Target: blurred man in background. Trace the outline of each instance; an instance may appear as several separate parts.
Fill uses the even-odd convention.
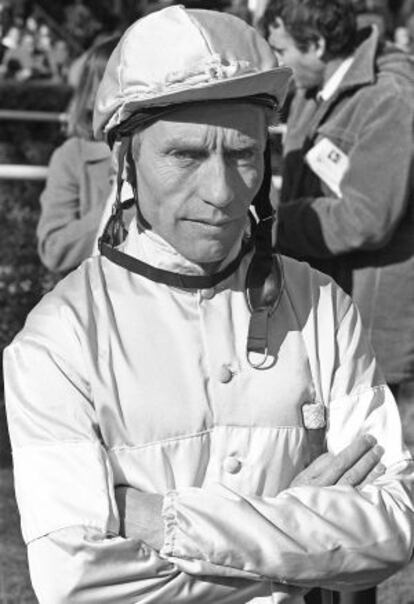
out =
[[[264,19],[269,41],[282,63],[293,68],[297,91],[290,109],[284,151],[283,182],[279,212],[278,246],[282,252],[308,261],[315,267],[332,276],[355,299],[388,382],[396,391],[398,385],[414,377],[414,261],[413,156],[414,82],[413,59],[380,40],[376,29],[357,31],[352,0],[272,0]]]
[[[412,59],[382,41],[375,27],[359,31],[352,0],[272,0],[263,19],[268,40],[282,63],[293,68],[296,91],[290,110],[284,149],[283,181],[279,211],[278,247],[283,253],[308,261],[315,267],[332,276],[356,301],[387,380],[397,396],[400,385],[414,378],[414,251],[413,162],[414,74]]]

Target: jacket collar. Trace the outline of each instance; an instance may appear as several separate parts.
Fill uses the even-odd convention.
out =
[[[354,60],[353,55],[343,60],[341,64],[337,68],[324,85],[322,89],[316,95],[318,100],[323,101],[327,101],[334,95],[336,91],[340,86],[347,72],[351,66]]]
[[[371,84],[375,82],[376,78],[376,71],[375,62],[379,44],[379,32],[376,26],[371,27],[373,28],[361,30],[360,35],[363,40],[356,49],[353,62],[346,74],[339,87],[339,93],[345,90]]]
[[[375,63],[379,42],[379,33],[376,26],[359,31],[359,35],[362,39],[354,54],[354,58],[352,63],[334,94],[327,100],[319,104],[308,126],[308,140],[311,141],[315,135],[320,124],[335,102],[348,90],[350,90],[374,83],[376,79],[376,70]],[[317,93],[315,89],[305,91],[305,99],[315,98]]]
[[[85,161],[91,163],[98,162],[109,159],[111,155],[111,152],[107,144],[103,142],[80,139],[81,152]]]

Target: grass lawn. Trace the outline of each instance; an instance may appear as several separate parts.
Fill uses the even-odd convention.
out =
[[[26,552],[20,533],[19,519],[14,497],[11,471],[7,469],[0,469],[0,604],[33,604],[37,601],[30,586],[27,567]]]

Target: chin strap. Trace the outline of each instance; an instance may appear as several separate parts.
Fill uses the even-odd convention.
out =
[[[208,289],[216,286],[236,271],[244,257],[251,250],[252,246],[251,241],[243,241],[242,247],[237,257],[222,270],[216,273],[209,275],[191,275],[179,273],[157,268],[140,260],[113,247],[103,241],[100,248],[102,255],[112,262],[129,271],[142,276],[155,282],[183,289]]]
[[[284,281],[283,264],[278,254],[274,251],[276,239],[275,212],[270,202],[271,169],[270,145],[268,141],[265,152],[265,163],[264,178],[260,189],[253,202],[259,221],[255,230],[255,251],[246,275],[246,297],[251,313],[247,341],[246,353],[249,364],[256,369],[263,369],[268,367],[269,352],[269,319],[276,310],[280,302],[284,287]]]
[[[123,242],[128,232],[123,221],[123,210],[128,209],[134,205],[134,198],[121,202],[121,196],[123,181],[123,175],[126,157],[130,151],[130,137],[124,137],[120,142],[118,154],[118,161],[117,182],[115,202],[112,207],[111,215],[105,226],[102,234],[98,240],[98,248],[101,255],[106,255],[106,250],[115,248]]]

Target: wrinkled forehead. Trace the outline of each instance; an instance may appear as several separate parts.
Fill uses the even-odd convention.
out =
[[[248,102],[233,102],[227,103],[213,102],[200,105],[196,105],[189,107],[177,108],[158,119],[146,129],[149,135],[156,134],[166,136],[203,136],[204,133],[217,131],[239,139],[259,141],[262,145],[267,137],[268,114],[264,107]]]

